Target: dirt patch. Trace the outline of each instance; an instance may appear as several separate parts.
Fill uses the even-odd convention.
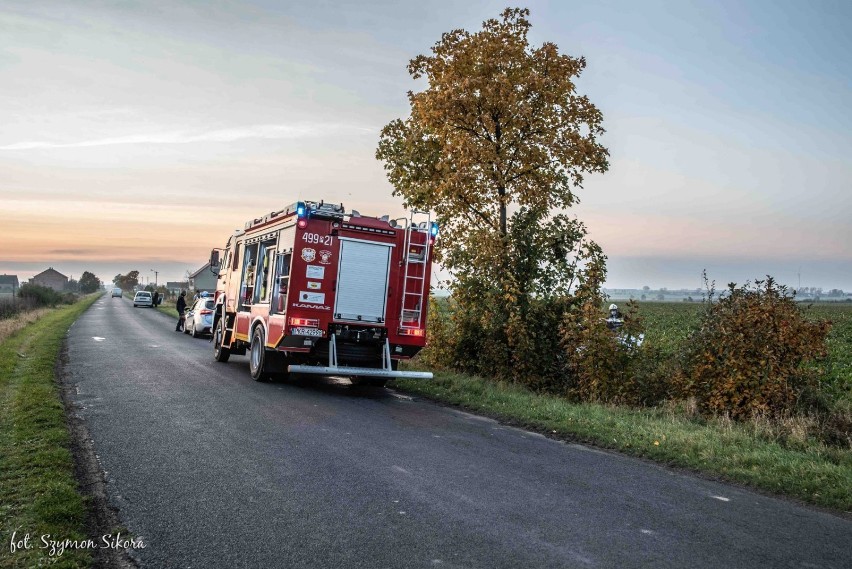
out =
[[[79,406],[73,402],[74,388],[67,370],[68,355],[67,342],[64,342],[55,368],[55,373],[65,411],[70,437],[70,446],[74,461],[79,490],[85,499],[87,507],[86,529],[89,537],[99,543],[102,536],[120,532],[126,536],[128,532],[121,524],[117,508],[110,504],[104,474],[95,452],[93,443],[85,423],[79,414]],[[108,548],[93,549],[93,568],[105,568],[133,569],[139,567],[127,550]]]

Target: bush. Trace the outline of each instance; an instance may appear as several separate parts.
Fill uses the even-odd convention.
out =
[[[18,297],[34,307],[54,307],[59,304],[72,304],[77,297],[71,293],[59,293],[50,288],[34,284],[23,284],[18,291]]]
[[[604,307],[606,298],[597,291],[584,297],[578,306],[566,312],[563,321],[562,340],[565,351],[565,380],[561,391],[574,399],[587,402],[607,402],[634,405],[656,403],[660,398],[657,352],[648,349],[637,341],[645,332],[638,314],[638,305],[633,301],[628,302],[623,325],[618,331],[610,330],[607,326]]]
[[[704,413],[727,414],[734,418],[758,416],[778,416],[792,411],[802,394],[818,385],[818,368],[810,363],[826,354],[826,339],[830,326],[828,321],[809,322],[804,317],[802,310],[787,293],[786,287],[777,285],[770,276],[765,280],[739,287],[732,283],[725,295],[715,301],[712,289],[699,328],[686,343],[683,371],[685,395],[693,395]]]

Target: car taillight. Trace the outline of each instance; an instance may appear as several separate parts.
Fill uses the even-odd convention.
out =
[[[399,329],[399,335],[419,337],[423,337],[426,332],[422,329]]]
[[[319,325],[319,319],[295,318],[290,318],[289,321],[291,326],[302,327],[310,327],[317,328]]]
[[[202,309],[200,312],[201,315],[208,315],[213,313],[213,311],[208,309]]]

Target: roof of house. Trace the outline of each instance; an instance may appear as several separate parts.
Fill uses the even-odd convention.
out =
[[[210,263],[208,262],[196,271],[190,274],[189,277],[190,279],[195,278],[205,270],[206,270],[210,267]]]
[[[14,287],[18,287],[19,283],[17,275],[8,275],[4,274],[0,276],[0,284],[13,285]]]
[[[60,273],[51,267],[46,270],[34,276],[33,279],[49,276],[53,274],[57,275],[62,278],[67,279],[68,277]]]

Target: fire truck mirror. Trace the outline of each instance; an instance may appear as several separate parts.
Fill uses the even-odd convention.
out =
[[[210,258],[210,265],[211,269],[216,268],[218,269],[220,263],[219,254],[218,250],[215,249],[211,251]],[[215,271],[218,272],[218,270]]]

